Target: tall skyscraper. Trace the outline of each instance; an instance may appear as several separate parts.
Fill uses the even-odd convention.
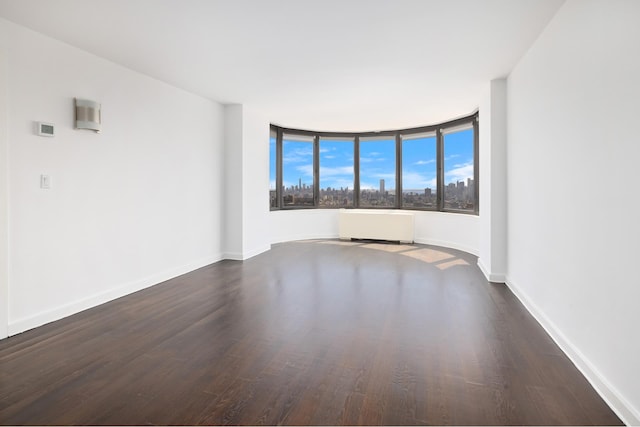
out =
[[[302,190],[302,185],[301,178],[299,178],[299,184],[298,189],[301,190]]]
[[[380,191],[381,195],[384,195],[385,191],[385,181],[384,179],[380,179]]]

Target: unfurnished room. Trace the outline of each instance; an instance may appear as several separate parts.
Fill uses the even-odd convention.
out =
[[[630,131],[640,115],[640,0],[0,0],[0,425],[640,425],[640,282],[636,268],[640,231],[637,181],[640,138]]]

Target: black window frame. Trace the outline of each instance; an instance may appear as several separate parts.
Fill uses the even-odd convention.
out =
[[[271,206],[271,193],[269,197],[270,211],[310,209],[392,209],[422,211],[447,212],[464,214],[479,215],[479,115],[477,111],[467,116],[434,125],[395,130],[362,132],[336,132],[316,131],[288,128],[272,124],[270,126],[270,135],[276,134],[276,207]],[[403,207],[402,178],[402,138],[419,133],[433,133],[436,137],[437,166],[436,206],[431,207]],[[395,170],[396,176],[396,195],[395,206],[373,207],[360,207],[360,138],[379,137],[395,138],[396,146]],[[474,198],[474,210],[444,208],[444,133],[453,128],[467,127],[473,128]],[[354,143],[354,162],[353,205],[348,207],[328,207],[319,205],[320,191],[319,143],[321,138],[337,138],[352,139]],[[283,206],[283,157],[283,134],[290,135],[297,135],[313,138],[314,206]]]

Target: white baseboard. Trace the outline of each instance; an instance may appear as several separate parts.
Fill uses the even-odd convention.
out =
[[[469,247],[453,242],[446,241],[434,239],[430,239],[416,238],[414,243],[424,244],[443,247],[448,248],[459,250],[473,255],[478,256],[478,252],[477,249]]]
[[[243,253],[241,252],[224,252],[222,256],[223,260],[233,260],[240,261],[244,259],[243,257]]]
[[[206,257],[179,267],[149,276],[148,277],[117,286],[108,290],[92,296],[71,302],[9,323],[8,328],[9,336],[24,332],[28,330],[63,318],[110,301],[127,295],[149,287],[221,260],[223,254],[217,254],[212,256]]]
[[[505,283],[513,293],[522,303],[544,329],[590,383],[602,398],[626,425],[632,426],[636,426],[640,425],[640,412],[614,387],[584,355],[560,330],[518,286],[507,275]]]
[[[271,250],[271,245],[267,245],[247,252],[225,252],[223,255],[223,259],[234,260],[243,261],[241,260],[246,260],[253,257],[265,252]]]
[[[500,274],[490,273],[480,258],[478,258],[478,263],[477,261],[478,266],[485,277],[489,282],[500,283],[504,283],[506,282],[506,278],[504,274]]]
[[[251,258],[260,254],[268,251],[271,250],[271,245],[266,245],[261,247],[248,251],[244,253],[244,260]]]

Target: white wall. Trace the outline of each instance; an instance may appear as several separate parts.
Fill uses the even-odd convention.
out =
[[[631,0],[569,0],[562,7],[543,33],[508,78],[508,283],[627,424],[640,424],[640,344],[638,337],[640,289],[638,274],[638,243],[640,239],[638,183],[638,160],[640,156],[640,137],[635,126],[640,116],[640,57],[639,53],[640,39],[640,2]]]
[[[8,289],[8,225],[8,164],[7,126],[7,107],[8,97],[7,74],[7,52],[5,48],[0,47],[0,339],[8,337],[8,311],[9,303],[8,298],[9,294]],[[0,29],[0,36],[5,36]]]
[[[506,274],[507,252],[506,190],[507,186],[506,141],[507,124],[506,107],[506,79],[496,79],[487,84],[486,91],[479,108],[479,159],[481,166],[479,171],[480,193],[479,256],[478,265],[489,281],[504,283]]]
[[[415,224],[415,241],[418,243],[447,247],[464,251],[476,255],[479,253],[479,217],[474,215],[438,212],[420,212],[416,211]]]
[[[270,249],[271,245],[271,235],[269,215],[269,135],[270,129],[268,116],[261,111],[245,105],[243,109],[243,203],[243,260]]]
[[[459,249],[477,255],[479,244],[478,217],[473,215],[435,212],[423,212],[415,211],[415,242]],[[271,221],[271,239],[272,243],[289,241],[322,238],[338,238],[338,209],[303,209],[290,211],[274,211],[270,213]]]
[[[270,239],[272,243],[276,243],[290,241],[323,238],[338,238],[338,209],[307,209],[309,210],[274,211],[270,212]]]
[[[244,168],[243,161],[243,105],[228,105],[224,107],[225,116],[224,167],[224,199],[222,203],[224,210],[224,215],[222,223],[224,258],[231,259],[243,259],[243,172]]]
[[[167,279],[221,259],[221,208],[223,177],[223,109],[220,105],[177,89],[0,19],[0,50],[8,53],[8,110],[10,250],[9,333],[16,333]],[[103,133],[73,130],[73,97],[93,99],[102,103]],[[56,123],[56,138],[45,138],[34,135],[32,123],[37,120]],[[45,190],[39,188],[39,174],[50,174],[53,188]]]
[[[269,136],[269,121],[259,111],[245,105],[226,105],[225,110],[225,205],[224,232],[224,256],[229,259],[244,260],[270,249],[269,196],[269,152],[267,143]]]

